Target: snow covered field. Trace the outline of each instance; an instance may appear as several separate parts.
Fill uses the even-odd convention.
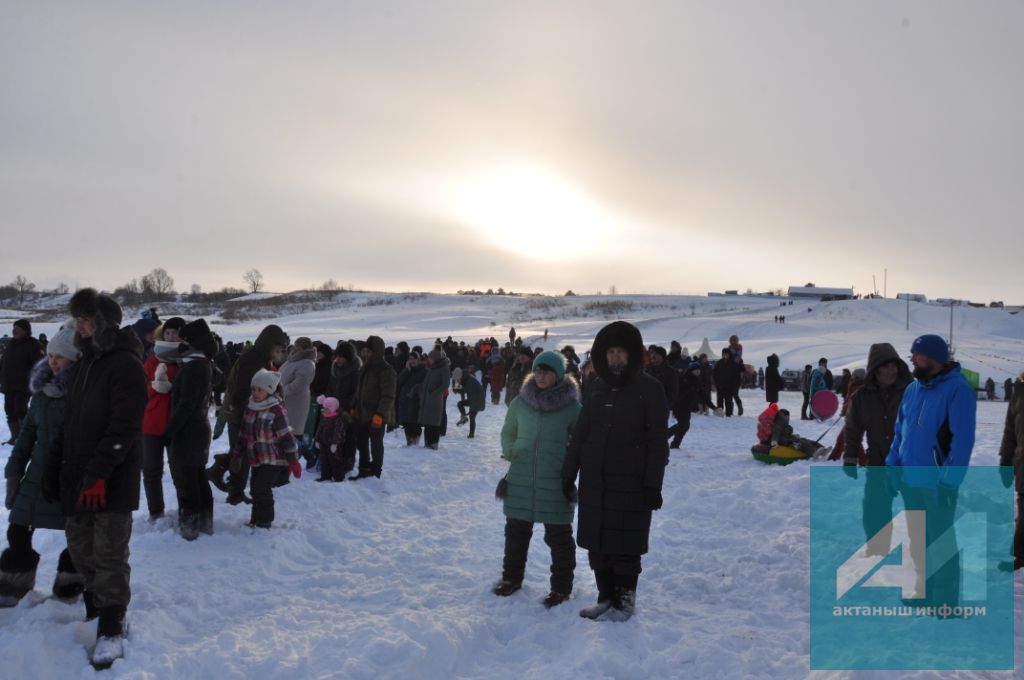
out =
[[[275,492],[277,520],[270,533],[247,529],[248,507],[228,507],[216,491],[216,534],[187,544],[166,519],[152,525],[138,512],[132,542],[133,591],[127,658],[114,664],[110,676],[142,678],[514,678],[527,677],[700,678],[898,677],[894,673],[808,672],[809,462],[780,467],[760,465],[749,454],[763,393],[744,390],[745,417],[729,419],[695,417],[693,427],[666,471],[663,511],[655,512],[651,547],[638,588],[638,615],[626,624],[593,623],[577,617],[579,607],[594,601],[596,592],[583,550],[578,553],[574,600],[547,612],[540,604],[548,586],[548,550],[536,531],[524,590],[505,600],[488,591],[501,572],[503,515],[492,490],[507,466],[499,458],[498,436],[506,407],[490,407],[480,415],[477,440],[466,440],[464,429],[451,426],[439,452],[401,447],[401,431],[388,435],[383,479],[318,485],[309,474]],[[647,343],[677,339],[693,351],[706,336],[717,352],[731,332],[738,333],[751,364],[774,350],[788,369],[828,356],[833,370],[863,365],[870,342],[891,340],[902,353],[920,332],[948,333],[949,310],[913,304],[910,331],[904,331],[905,303],[884,300],[835,303],[797,303],[784,309],[771,299],[626,298],[638,305],[621,316],[640,325]],[[430,296],[423,299],[278,318],[287,333],[328,341],[379,333],[389,342],[427,343],[436,336],[474,339],[483,334],[504,338],[522,299]],[[0,610],[0,678],[94,677],[82,646],[91,642],[96,625],[81,623],[82,607],[46,600],[63,537],[43,530],[35,539],[42,555],[36,591],[14,609]],[[1024,318],[996,310],[958,309],[954,320],[958,359],[999,383],[1024,369]],[[604,318],[577,314],[554,320],[514,321],[518,333],[537,345],[547,328],[549,349],[569,343],[584,351]],[[995,464],[1006,405],[980,401],[975,464]],[[228,339],[252,338],[263,323],[215,327]],[[1017,677],[1012,673],[919,673],[899,677]],[[1015,616],[1016,656],[1024,652],[1024,613]],[[797,423],[798,433],[815,438],[826,425]],[[783,404],[799,408],[798,395],[787,393]],[[778,312],[788,316],[785,326],[771,321]],[[1016,596],[1024,595],[1024,582],[1017,576]],[[227,448],[223,439],[214,442],[214,453]],[[455,422],[454,402],[449,399],[449,420]],[[164,493],[174,498],[169,476]]]

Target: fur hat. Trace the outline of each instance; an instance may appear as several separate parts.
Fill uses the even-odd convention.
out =
[[[180,331],[186,324],[185,320],[181,317],[172,317],[163,322],[162,326],[162,330],[172,329]]]
[[[13,323],[13,327],[20,328],[25,331],[28,335],[32,335],[32,330],[30,320],[22,318],[17,320]]]
[[[566,361],[563,355],[554,351],[545,351],[534,359],[532,369],[535,373],[540,366],[549,369],[554,372],[559,380],[563,379],[566,371]]]
[[[600,330],[594,340],[591,356],[593,360],[595,370],[600,377],[613,386],[622,386],[629,378],[613,375],[608,366],[607,353],[610,348],[616,347],[625,349],[628,353],[628,373],[635,374],[642,370],[644,345],[640,331],[633,325],[624,321],[616,321],[607,325]]]
[[[73,323],[68,322],[50,339],[46,349],[47,353],[59,355],[73,361],[77,360],[80,356],[80,352],[74,343],[75,332]]]
[[[69,302],[69,310],[72,317],[87,317],[101,320],[106,326],[116,328],[120,327],[123,317],[122,309],[114,299],[108,295],[100,293],[92,288],[84,288],[75,292]]]
[[[201,318],[184,325],[179,332],[179,336],[180,340],[186,343],[192,348],[203,352],[208,358],[212,358],[217,352],[217,342],[204,319]]]
[[[265,369],[261,369],[254,374],[250,384],[250,388],[258,388],[270,394],[275,393],[280,382],[280,374],[276,372]]]
[[[324,410],[330,412],[336,412],[340,407],[340,403],[338,399],[324,395],[320,395],[316,400],[319,405],[321,405]]]
[[[667,353],[665,349],[660,346],[655,345],[650,348],[650,354],[659,354],[663,359],[667,358]]]
[[[344,341],[339,341],[334,349],[333,356],[343,358],[350,364],[354,363],[355,359],[355,348],[351,343]]]

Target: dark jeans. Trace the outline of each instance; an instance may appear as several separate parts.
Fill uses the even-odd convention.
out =
[[[161,436],[149,435],[144,435],[142,439],[142,478],[148,509],[151,515],[163,513],[165,509],[162,482],[164,470],[164,448]]]
[[[247,456],[242,452],[235,465],[237,471],[229,471],[228,483],[232,493],[243,494],[249,477],[250,469]],[[230,451],[235,452],[239,444],[239,438],[240,424],[227,423],[227,427]]]
[[[345,438],[333,454],[328,446],[320,446],[321,478],[342,481],[347,473],[351,471],[354,466],[355,446],[355,437],[353,433],[354,425],[348,425]]]
[[[1024,560],[1024,493],[1017,493],[1017,516],[1014,535],[1013,552],[1015,559]]]
[[[27,415],[30,396],[28,391],[20,391],[10,390],[4,394],[4,410],[13,435],[17,435],[20,430],[20,425]]]
[[[65,530],[69,550],[74,564],[85,579],[85,590],[90,593],[97,608],[114,607],[127,607],[131,598],[130,581],[129,546],[132,530],[132,512],[84,512],[67,517]]]
[[[809,399],[810,397],[809,392],[803,392],[803,402],[801,408],[801,419],[803,420],[810,419],[807,412],[809,405]]]
[[[359,460],[359,469],[361,473],[368,472],[378,477],[381,475],[384,455],[384,428],[373,428],[370,423],[355,423],[357,438],[357,445]]]
[[[892,520],[892,509],[893,499],[890,490],[885,466],[866,466],[861,468],[866,476],[864,494],[862,505],[862,521],[865,533],[865,538],[868,542],[867,555],[886,556],[890,552],[892,527],[886,528]]]
[[[550,587],[552,592],[569,595],[572,591],[576,563],[575,556],[576,544],[573,537],[571,524],[544,524],[545,532],[544,540],[551,550]],[[530,542],[532,538],[534,523],[506,517],[505,534],[505,548],[502,579],[515,583],[522,583],[524,576]]]
[[[717,393],[716,407],[720,409],[724,407],[726,416],[729,417],[733,415],[733,403],[735,403],[739,413],[742,413],[742,404],[737,391],[728,390],[719,390]]]
[[[282,466],[274,465],[259,465],[251,469],[251,481],[250,492],[252,499],[252,504],[250,521],[257,526],[268,527],[272,524],[275,516],[274,511],[274,504],[273,489],[277,484],[281,476]]]
[[[959,605],[961,570],[955,533],[954,521],[956,509],[956,501],[949,505],[942,503],[934,489],[910,487],[904,484],[901,491],[906,510],[924,510],[926,519],[924,528],[925,542],[915,541],[915,535],[920,535],[920,531],[915,531],[916,520],[908,516],[907,523],[910,536],[910,553],[914,564],[923,570],[926,560],[926,550],[942,536],[946,540],[950,540],[949,551],[954,557],[934,571],[932,575],[926,579],[926,606],[940,606],[946,604],[954,608]]]
[[[438,444],[441,436],[441,428],[438,426],[425,425],[424,428],[424,439],[425,445],[429,446],[433,444]]]
[[[205,466],[188,466],[174,464],[170,466],[172,478],[177,492],[179,512],[182,516],[193,516],[205,514],[212,516],[213,510],[213,498],[209,481],[205,472]]]
[[[691,422],[691,412],[687,411],[672,411],[678,423],[671,426],[668,430],[668,436],[672,437],[671,446],[678,447],[690,428]]]
[[[468,399],[463,399],[457,403],[457,408],[460,414],[464,417],[468,417],[470,427],[469,432],[469,436],[472,437],[475,435],[477,410],[470,409],[467,415],[466,408],[470,403]]]

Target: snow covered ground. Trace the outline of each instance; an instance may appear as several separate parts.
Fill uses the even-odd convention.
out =
[[[651,546],[638,591],[638,616],[626,624],[600,624],[578,618],[577,609],[595,600],[596,592],[584,552],[578,552],[574,600],[548,612],[539,602],[547,592],[549,555],[540,530],[535,534],[524,590],[505,600],[488,592],[501,571],[503,516],[492,490],[507,466],[499,458],[498,435],[506,407],[490,407],[480,416],[477,440],[466,440],[464,428],[451,427],[438,452],[400,446],[401,432],[388,435],[383,479],[318,485],[309,474],[275,492],[277,520],[270,533],[247,529],[248,508],[226,506],[217,492],[216,534],[187,544],[174,533],[169,519],[151,524],[138,512],[132,542],[133,589],[128,656],[108,672],[111,676],[141,678],[480,678],[530,677],[699,678],[897,677],[893,673],[809,672],[808,593],[810,462],[781,467],[759,465],[749,454],[762,393],[744,390],[745,417],[728,419],[696,417],[681,451],[674,453],[665,478],[664,509],[655,513]],[[910,333],[903,331],[905,304],[888,301],[794,304],[784,326],[773,324],[778,302],[753,300],[739,309],[711,311],[730,302],[695,298],[707,306],[690,310],[688,300],[643,298],[656,306],[622,314],[640,325],[648,342],[680,341],[694,350],[706,336],[717,351],[732,331],[740,335],[748,362],[774,351],[792,368],[828,355],[834,368],[863,365],[869,343],[886,339],[905,351],[912,337],[926,330],[948,333],[948,309],[914,306]],[[95,625],[81,622],[82,607],[46,600],[63,537],[43,530],[35,539],[42,556],[36,592],[14,609],[0,610],[0,678],[94,677],[83,647],[92,640]],[[304,334],[327,341],[379,332],[389,341],[427,342],[435,337],[505,336],[516,304],[503,299],[441,297],[287,317],[277,321],[294,337]],[[957,310],[958,356],[988,367],[998,382],[1024,368],[1024,319],[994,310]],[[582,351],[605,319],[580,315],[552,320],[515,322],[517,331],[537,343],[547,327],[549,348],[571,342]],[[975,464],[995,464],[1006,405],[980,401]],[[1011,673],[900,673],[898,678],[1017,677]],[[228,339],[252,337],[262,323],[218,328]],[[1015,645],[1018,659],[1024,649],[1024,614],[1017,611]],[[816,438],[827,426],[798,423],[799,433]],[[798,396],[789,393],[783,403],[799,408]],[[1024,595],[1024,580],[1017,576],[1016,596]],[[214,442],[214,453],[227,448],[223,439]],[[169,477],[164,492],[174,499]]]

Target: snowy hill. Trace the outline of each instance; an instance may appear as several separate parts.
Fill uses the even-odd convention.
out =
[[[745,389],[746,416],[729,419],[695,417],[692,429],[666,471],[663,509],[656,514],[638,591],[638,615],[627,624],[594,624],[576,615],[597,596],[585,551],[578,550],[574,599],[548,612],[539,604],[547,590],[549,556],[540,529],[535,532],[524,589],[507,600],[488,591],[501,572],[503,516],[492,490],[508,466],[500,458],[499,434],[506,407],[489,405],[480,416],[477,439],[468,440],[464,429],[451,426],[439,452],[405,447],[401,431],[387,435],[383,478],[336,484],[314,484],[311,472],[275,492],[278,519],[269,533],[247,529],[248,508],[227,506],[216,490],[215,535],[188,544],[176,535],[170,518],[149,524],[144,510],[136,513],[131,549],[133,593],[127,658],[113,665],[111,678],[445,678],[600,677],[625,678],[796,678],[809,676],[808,482],[812,462],[782,467],[760,465],[748,454],[763,393]],[[740,335],[748,362],[777,351],[787,368],[829,357],[833,368],[863,365],[871,342],[891,341],[903,352],[920,332],[948,333],[949,309],[912,303],[910,332],[904,330],[906,303],[886,300],[794,304],[781,309],[776,299],[633,296],[549,298],[354,295],[340,307],[274,318],[289,334],[328,341],[379,333],[389,342],[428,343],[440,335],[472,340],[484,335],[506,338],[510,324],[533,345],[588,347],[612,300],[619,315],[640,325],[647,343],[677,340],[694,351],[706,336],[717,351],[732,332]],[[81,622],[82,607],[45,599],[64,537],[51,531],[38,531],[34,546],[42,554],[36,590],[14,609],[0,610],[0,676],[14,678],[94,677],[83,649],[93,641],[95,625]],[[996,381],[1024,370],[1024,319],[999,310],[957,308],[953,337],[961,361],[989,370]],[[1005,410],[1003,403],[979,402],[975,464],[995,464]],[[227,339],[251,339],[268,320],[213,325]],[[1024,614],[1017,610],[1015,633],[1017,656],[1024,650]],[[798,424],[800,434],[817,438],[826,424]],[[1007,678],[1013,673],[962,673],[954,677]],[[165,492],[173,515],[174,489],[165,475]],[[784,405],[799,408],[798,394],[784,394]],[[899,674],[901,678],[941,677],[924,672]],[[214,442],[212,452],[227,450],[226,436]],[[815,677],[861,677],[850,673],[819,673]],[[779,312],[788,315],[785,326],[772,322]],[[1024,581],[1017,577],[1016,596],[1024,596]],[[52,333],[56,326],[40,323],[37,330]],[[458,417],[449,399],[449,421]]]

